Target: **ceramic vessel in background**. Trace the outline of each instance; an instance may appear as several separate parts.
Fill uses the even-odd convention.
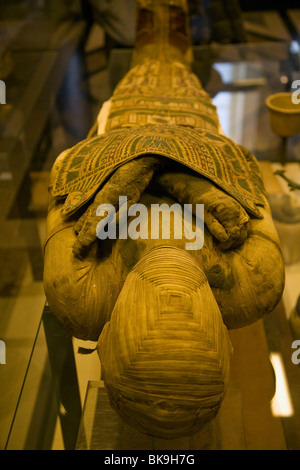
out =
[[[294,103],[292,99],[293,94],[289,92],[283,92],[270,95],[266,100],[266,104],[268,108],[269,112],[269,116],[271,128],[274,133],[279,136],[284,137],[289,137],[296,135],[300,133],[300,103],[298,104]]]

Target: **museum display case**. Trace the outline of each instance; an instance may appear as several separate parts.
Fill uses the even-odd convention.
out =
[[[216,106],[223,131],[229,137],[252,152],[259,162],[282,247],[286,273],[286,283],[282,299],[273,312],[252,325],[229,331],[233,352],[228,393],[217,419],[195,437],[166,441],[142,435],[123,425],[109,405],[101,374],[101,369],[94,343],[85,343],[74,338],[59,325],[46,302],[43,283],[43,243],[45,238],[50,170],[57,156],[86,137],[102,106],[129,69],[132,56],[131,46],[110,41],[102,25],[94,21],[92,10],[85,2],[55,2],[45,0],[1,1],[0,10],[0,79],[6,85],[0,103],[0,217],[1,262],[0,279],[0,338],[5,347],[5,364],[0,364],[0,448],[9,450],[88,449],[106,450],[233,449],[300,450],[300,440],[300,345],[297,303],[300,292],[299,208],[300,204],[299,188],[291,191],[287,178],[300,185],[300,135],[295,132],[285,140],[272,128],[267,101],[272,94],[292,92],[298,105],[300,101],[300,9],[249,11],[242,12],[248,40],[244,43],[199,42],[195,40],[193,69]],[[282,216],[282,200],[292,207],[287,215]],[[194,16],[192,25],[198,25],[198,19]]]

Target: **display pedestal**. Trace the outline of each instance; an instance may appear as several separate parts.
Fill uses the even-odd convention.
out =
[[[245,450],[244,424],[242,415],[241,394],[238,384],[229,384],[226,396],[217,417],[201,431],[192,437],[170,440],[154,438],[140,433],[131,427],[123,423],[115,411],[111,408],[103,382],[90,381],[88,385],[85,403],[78,435],[76,450],[196,450]]]

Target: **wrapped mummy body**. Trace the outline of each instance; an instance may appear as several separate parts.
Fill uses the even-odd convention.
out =
[[[104,379],[113,408],[119,413],[121,417],[141,431],[162,438],[176,438],[196,433],[216,415],[224,396],[229,375],[230,343],[219,309],[204,274],[194,260],[186,251],[171,247],[161,247],[152,250],[136,265],[128,276],[115,306],[110,322],[106,324],[99,340],[99,349]]]
[[[169,439],[197,432],[215,416],[225,395],[229,372],[230,348],[226,328],[238,328],[250,324],[273,310],[281,297],[284,284],[284,267],[278,240],[256,160],[247,150],[221,134],[216,109],[190,67],[192,56],[188,31],[186,2],[182,0],[138,0],[137,5],[137,33],[132,68],[116,88],[111,100],[100,113],[99,118],[86,140],[66,151],[58,158],[51,173],[50,200],[45,248],[44,286],[50,307],[61,323],[71,334],[81,339],[97,341],[104,380],[112,406],[126,421],[144,433]],[[148,234],[150,208],[161,204],[204,205],[205,234],[202,250],[186,251],[186,238],[179,239],[173,231],[168,238],[147,236],[97,240],[97,226],[104,216],[98,207],[109,207],[117,211],[120,222],[119,196],[126,196],[129,206],[140,202],[149,210],[139,221],[142,232]]]

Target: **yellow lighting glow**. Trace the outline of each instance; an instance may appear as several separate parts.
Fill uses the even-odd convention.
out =
[[[274,370],[276,381],[276,388],[274,396],[271,402],[271,409],[273,416],[278,417],[291,417],[294,413],[294,411],[290,394],[287,380],[284,366],[281,355],[278,353],[270,353],[270,360],[272,364]]]

